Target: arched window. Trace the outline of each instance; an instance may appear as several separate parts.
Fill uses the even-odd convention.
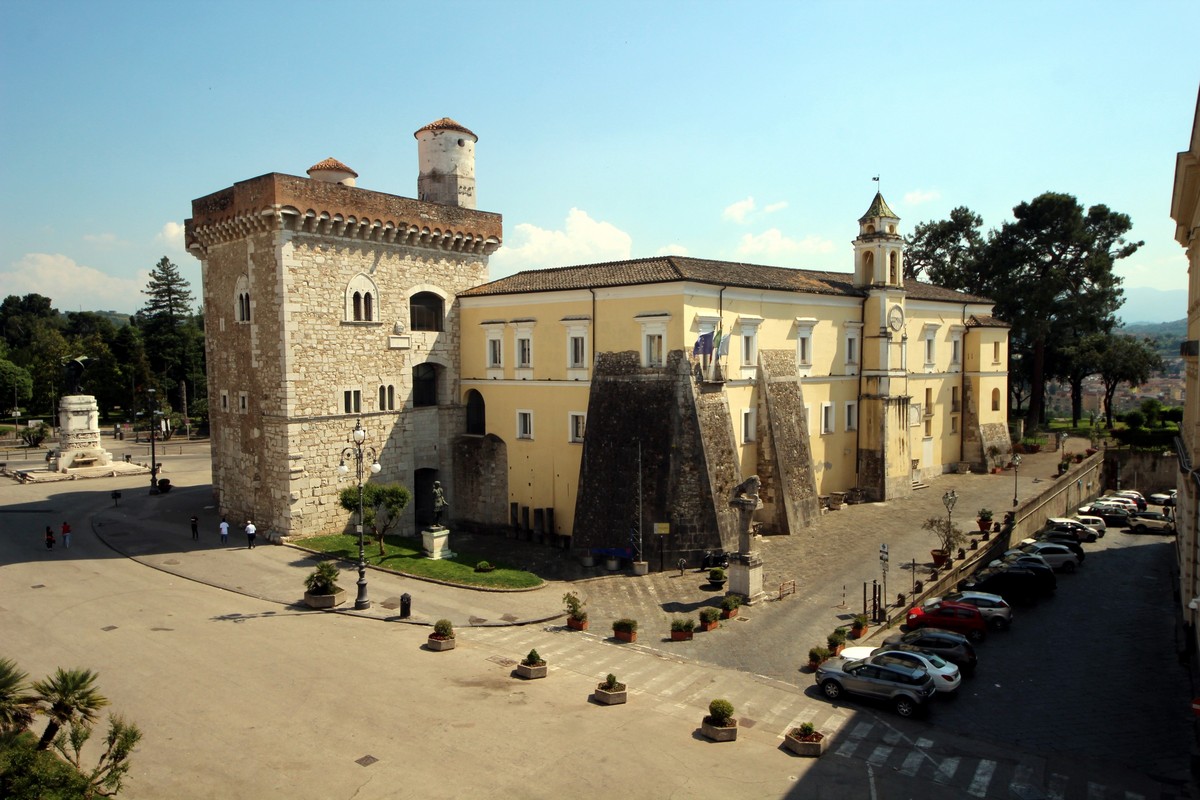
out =
[[[467,392],[466,403],[466,433],[474,435],[486,435],[486,415],[485,402],[481,393],[476,390],[472,389]]]
[[[999,388],[993,388],[991,396],[992,411],[1001,411],[1000,402],[1000,392]]]
[[[378,396],[379,399],[378,410],[383,411],[393,411],[395,408],[395,394],[394,385],[379,385]]]
[[[345,321],[366,322],[376,321],[378,292],[371,278],[364,274],[358,274],[350,281],[346,289],[344,317]]]
[[[436,365],[429,363],[421,363],[413,367],[413,407],[423,407],[436,406],[438,402],[438,384],[439,370]]]
[[[248,279],[246,275],[240,275],[237,281],[235,289],[236,299],[235,321],[239,322],[250,322],[250,300],[248,283]]]
[[[444,301],[437,293],[425,291],[414,294],[410,300],[410,328],[415,331],[443,331]]]
[[[896,252],[891,252],[889,258],[889,282],[893,284],[899,284],[898,255]]]
[[[874,273],[874,254],[870,251],[863,252],[863,275],[868,283],[872,283],[876,282],[876,277]]]
[[[379,388],[379,393],[378,410],[387,410],[386,400],[387,398],[386,391],[386,386],[382,385]]]

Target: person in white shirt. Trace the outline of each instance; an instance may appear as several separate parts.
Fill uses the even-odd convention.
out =
[[[248,549],[252,549],[255,547],[256,533],[256,528],[252,521],[248,521],[245,528],[245,532],[247,537]]]
[[[223,517],[219,525],[220,533],[220,538],[221,544],[228,544],[229,525],[225,518]]]

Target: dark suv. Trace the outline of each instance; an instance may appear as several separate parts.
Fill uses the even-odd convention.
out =
[[[1052,593],[1056,579],[1050,570],[1035,570],[1030,568],[1003,566],[985,568],[963,582],[959,588],[964,591],[973,591],[1001,595],[1008,603],[1023,604],[1032,604],[1041,597]]]
[[[936,689],[931,676],[923,669],[897,664],[876,663],[833,657],[822,663],[816,670],[815,681],[824,695],[831,700],[838,700],[843,693],[855,694],[890,703],[896,712],[903,717],[911,717],[925,709],[927,702]]]
[[[922,628],[906,633],[897,633],[885,639],[882,644],[888,648],[913,649],[920,651],[935,653],[944,659],[959,666],[964,675],[973,675],[977,661],[977,657],[974,648],[967,638],[957,633],[937,628]]]

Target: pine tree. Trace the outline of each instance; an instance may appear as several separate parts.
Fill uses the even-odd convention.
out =
[[[134,318],[142,332],[146,353],[153,371],[164,389],[171,389],[190,377],[195,367],[189,363],[195,359],[196,324],[192,314],[193,297],[188,281],[181,276],[179,268],[164,256],[151,271],[149,282],[143,292],[149,298]]]

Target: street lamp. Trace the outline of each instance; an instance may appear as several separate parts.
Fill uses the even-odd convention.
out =
[[[1017,484],[1019,469],[1022,460],[1020,454],[1015,454],[1012,460],[1012,464],[1014,472],[1014,485],[1013,506],[1014,508],[1018,506],[1018,500],[1017,493],[1018,489]]]
[[[958,498],[953,489],[951,489],[943,495],[942,500],[947,510],[948,516],[948,534],[952,529],[952,512]]]
[[[148,389],[150,426],[151,463],[150,494],[159,494],[157,479],[158,467],[156,459],[156,430],[158,423],[158,407],[155,389]]]
[[[364,513],[363,488],[364,457],[370,460],[369,470],[373,474],[377,474],[382,470],[377,458],[377,451],[372,447],[364,446],[367,436],[366,431],[362,428],[360,419],[351,433],[349,446],[343,448],[338,469],[339,476],[346,476],[349,471],[346,461],[353,457],[358,491],[358,514],[356,527],[359,555],[358,568],[357,595],[354,607],[357,611],[370,608],[371,604],[367,594],[366,568],[363,523]]]

